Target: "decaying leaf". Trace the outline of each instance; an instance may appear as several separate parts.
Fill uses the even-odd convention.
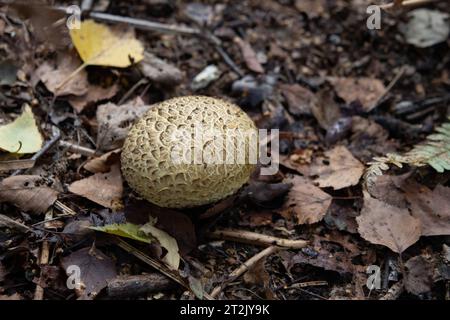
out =
[[[336,190],[342,189],[351,186],[358,184],[359,181],[364,172],[364,165],[354,157],[346,147],[342,146],[338,146],[324,153],[326,158],[316,158],[314,162],[310,167],[308,171],[308,176],[318,176],[318,178],[314,180],[321,188],[330,187]]]
[[[288,219],[292,217],[296,218],[298,224],[310,224],[318,222],[324,217],[332,201],[332,197],[328,194],[324,192],[319,188],[313,185],[311,181],[299,176],[294,177],[283,182],[294,184],[287,195],[287,198],[283,206],[279,211],[282,216]]]
[[[43,140],[42,136],[36,124],[31,108],[26,104],[23,113],[11,123],[1,126],[0,127],[0,149],[12,153],[25,154],[30,153],[34,153],[40,150],[42,146]]]
[[[319,102],[315,94],[308,89],[297,84],[281,84],[280,88],[283,94],[287,101],[289,112],[295,115],[311,115],[313,108],[317,108],[316,104]]]
[[[234,37],[234,42],[239,46],[246,64],[249,69],[257,73],[264,73],[264,69],[258,60],[256,54],[250,44],[242,39],[238,37]]]
[[[90,85],[89,89],[85,95],[81,96],[74,97],[70,97],[68,101],[69,101],[70,105],[74,108],[77,113],[81,113],[85,108],[91,104],[114,97],[119,90],[119,86],[116,84],[112,85],[112,86],[105,88],[95,85]]]
[[[118,162],[120,158],[120,149],[116,149],[106,153],[98,157],[91,159],[84,164],[84,169],[85,169],[93,173],[105,173],[109,171],[110,171],[112,165]]]
[[[117,275],[116,269],[113,260],[94,247],[90,248],[84,248],[72,253],[61,260],[61,265],[69,277],[75,275],[79,276],[78,288],[76,283],[74,283],[76,295],[83,300],[90,300],[95,298],[103,288],[107,286],[108,281],[114,279]],[[80,274],[76,274],[77,270],[79,270]]]
[[[395,207],[371,197],[367,194],[364,195],[364,205],[360,215],[356,219],[358,223],[358,230],[361,236],[368,241],[374,244],[378,244],[386,246],[396,253],[401,253],[416,242],[418,241],[421,235],[421,225],[420,220],[410,215],[407,209]]]
[[[135,38],[132,32],[119,30],[119,28],[112,29],[106,25],[98,23],[92,20],[86,20],[81,23],[80,29],[70,29],[70,35],[73,43],[85,65],[92,65],[116,67],[127,67],[142,60],[144,51],[143,45]]]
[[[81,96],[87,93],[89,88],[89,84],[86,71],[82,70],[78,72],[61,86],[59,85],[62,83],[79,67],[80,63],[79,59],[70,55],[65,55],[64,57],[60,58],[56,66],[54,66],[47,62],[45,62],[36,70],[36,74],[46,86],[48,90],[56,96],[72,95],[77,96]]]
[[[167,250],[167,254],[163,257],[163,261],[170,267],[174,270],[178,270],[180,262],[180,257],[178,245],[176,240],[166,232],[155,227],[154,224],[156,220],[152,221],[154,222],[150,222],[141,227],[141,231],[148,235],[153,237],[158,240],[161,246]]]
[[[433,282],[433,266],[431,262],[427,259],[422,256],[417,256],[408,260],[405,264],[405,287],[407,291],[413,294],[418,295],[427,292],[431,291],[431,286]]]
[[[123,184],[120,169],[118,163],[117,165],[112,166],[110,171],[106,173],[97,173],[89,177],[72,183],[69,187],[69,191],[76,194],[84,197],[105,207],[117,210],[122,207],[121,201],[123,190]]]
[[[349,104],[356,101],[360,102],[365,112],[370,112],[376,105],[376,103],[381,96],[385,93],[386,89],[382,81],[378,79],[370,78],[355,78],[333,77],[329,77],[328,79],[334,87],[337,94]]]
[[[0,183],[0,202],[6,201],[14,204],[21,209],[25,211],[29,211],[38,214],[46,212],[49,207],[57,200],[58,192],[48,186],[48,182],[40,176],[34,175],[19,175],[5,178]]]
[[[153,82],[165,85],[169,85],[173,86],[180,83],[183,79],[183,73],[176,67],[170,64],[154,55],[150,53],[146,52],[144,55],[144,59],[138,66],[143,74]]]
[[[118,106],[112,103],[109,103],[99,106],[97,110],[98,131],[97,140],[97,145],[100,150],[110,150],[122,147],[123,142],[127,135],[129,130],[136,119],[142,116],[145,112],[149,110],[150,106],[144,104],[140,98],[125,104]]]
[[[428,236],[443,235],[450,235],[450,188],[439,185],[437,185],[433,191],[424,186],[412,181],[408,181],[408,182],[399,186],[405,191],[405,195],[411,207],[411,211],[412,215],[420,220],[422,225],[422,235]]]

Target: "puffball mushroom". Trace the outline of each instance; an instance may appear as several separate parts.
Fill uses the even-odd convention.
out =
[[[256,165],[258,145],[257,140],[258,131],[253,121],[238,106],[224,100],[205,96],[187,96],[170,99],[153,105],[147,113],[132,126],[124,143],[121,157],[122,173],[131,188],[147,200],[161,207],[176,208],[186,208],[209,204],[217,201],[235,193],[247,182]]]

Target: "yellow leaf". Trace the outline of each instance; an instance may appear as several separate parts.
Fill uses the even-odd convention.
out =
[[[97,23],[92,20],[86,20],[81,23],[81,29],[71,29],[70,34],[72,41],[85,65],[93,65],[117,67],[125,68],[134,63],[141,61],[143,57],[144,48],[141,42],[134,38],[133,34],[129,32],[114,32],[106,25]]]
[[[119,236],[124,237],[143,242],[148,243],[153,243],[153,238],[148,236],[142,231],[140,230],[140,226],[130,223],[126,223],[124,224],[114,224],[106,225],[102,227],[90,227],[90,229],[107,233]]]
[[[43,139],[39,131],[30,107],[26,105],[23,113],[16,119],[12,122],[6,125],[0,127],[0,149],[12,153],[25,154],[30,153],[34,153],[40,150],[43,142]]]

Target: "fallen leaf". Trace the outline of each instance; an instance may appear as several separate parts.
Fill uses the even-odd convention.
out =
[[[180,83],[183,79],[183,73],[176,67],[159,58],[151,53],[145,52],[143,61],[140,62],[138,66],[145,77],[149,79],[153,82],[161,84],[166,85],[174,86]]]
[[[245,283],[261,287],[266,299],[272,300],[276,298],[276,297],[270,285],[270,280],[271,278],[269,273],[266,269],[265,265],[267,257],[260,260],[255,264],[250,267],[248,271],[244,274],[243,279]]]
[[[356,101],[360,102],[365,112],[369,112],[376,107],[376,103],[381,96],[385,93],[386,89],[382,81],[374,78],[356,78],[334,77],[329,77],[328,79],[334,87],[337,94],[348,104]]]
[[[109,99],[115,96],[119,90],[119,86],[116,84],[112,85],[112,86],[105,88],[95,85],[90,85],[89,89],[85,95],[76,97],[71,97],[67,100],[74,109],[78,113],[80,113],[89,105],[100,101]]]
[[[84,248],[74,252],[67,256],[61,259],[61,265],[69,277],[77,274],[71,268],[78,267],[80,271],[79,277],[80,283],[80,287],[74,291],[81,300],[90,300],[95,298],[103,288],[107,286],[108,281],[114,279],[117,275],[116,269],[113,260],[96,248],[92,247],[93,248]]]
[[[314,163],[310,167],[308,171],[308,176],[318,176],[318,178],[314,180],[321,188],[331,187],[335,190],[341,189],[358,184],[359,181],[364,172],[364,165],[356,159],[346,147],[342,146],[338,146],[326,152],[325,153],[326,158],[319,157],[315,159]]]
[[[0,202],[6,201],[14,204],[24,211],[29,211],[38,214],[46,212],[49,207],[57,200],[58,193],[59,192],[47,186],[48,182],[42,177],[35,175],[18,175],[5,178],[0,183]]]
[[[135,200],[125,206],[124,212],[125,210],[126,221],[137,224],[144,224],[149,222],[149,215],[150,215],[157,220],[156,227],[165,231],[176,239],[180,249],[180,251],[183,255],[187,254],[197,247],[196,231],[194,225],[189,217],[185,214],[175,210],[166,208],[162,208],[150,203],[150,202],[143,200]]]
[[[339,120],[342,119],[340,109],[338,105],[334,100],[334,96],[328,89],[323,89],[316,94],[317,99],[313,99],[311,105],[311,111],[314,116],[319,124],[323,129],[328,130]]]
[[[294,178],[286,179],[284,183],[292,183],[293,185],[288,194],[287,199],[282,207],[282,208],[277,211],[284,217],[288,219],[294,216],[297,220],[297,224],[310,224],[318,222],[325,216],[333,198],[328,194],[324,192],[319,188],[313,185],[311,181],[305,178],[296,175]]]
[[[234,37],[234,42],[239,46],[246,64],[249,69],[257,73],[264,73],[264,69],[258,60],[256,54],[249,43],[238,37]]]
[[[408,43],[420,48],[425,48],[446,41],[450,33],[449,14],[434,10],[424,8],[420,8],[411,11],[406,15],[409,17],[409,21],[405,24],[400,25],[400,29],[404,35],[407,42]]]
[[[0,295],[0,301],[12,301],[23,300],[23,298],[20,294],[16,293],[15,293],[11,295]]]
[[[408,260],[405,264],[405,289],[409,292],[413,294],[418,295],[431,291],[431,286],[433,282],[433,267],[432,263],[422,256],[417,256]]]
[[[379,200],[383,201],[393,206],[401,208],[407,208],[408,204],[404,193],[398,185],[399,181],[397,180],[401,177],[385,174],[374,178],[373,182],[367,185],[368,192],[375,198]]]
[[[399,186],[405,191],[406,200],[411,204],[411,214],[420,220],[422,225],[422,235],[428,236],[445,235],[450,235],[450,188],[439,185],[437,185],[433,191],[424,186],[412,181],[409,181]]]
[[[12,153],[25,154],[30,153],[34,153],[40,150],[42,146],[43,140],[42,136],[38,128],[32,111],[29,105],[25,105],[23,113],[11,123],[1,126],[0,127],[0,149]]]
[[[133,63],[137,63],[143,59],[144,49],[142,43],[134,38],[133,32],[119,30],[119,28],[111,28],[106,25],[98,23],[92,20],[86,20],[81,23],[80,29],[70,29],[70,35],[73,43],[85,65],[92,65],[116,67],[124,68],[129,66]]]
[[[178,270],[180,262],[180,257],[179,250],[177,242],[174,238],[164,231],[159,229],[154,226],[155,221],[147,223],[139,229],[146,234],[151,236],[157,239],[161,246],[167,250],[167,254],[163,257],[163,261],[170,267],[174,270]]]
[[[359,216],[356,219],[358,223],[358,231],[363,238],[372,243],[386,246],[396,253],[401,253],[419,240],[421,233],[421,225],[420,220],[410,215],[407,209],[395,207],[379,200],[373,198],[369,195],[365,193],[364,200],[364,205]]]
[[[106,153],[98,157],[88,160],[84,166],[84,169],[93,173],[105,173],[109,171],[110,171],[112,165],[119,162],[120,160],[120,155],[121,149],[117,149]]]
[[[118,106],[112,103],[109,103],[99,106],[96,114],[98,123],[97,146],[100,150],[111,150],[121,147],[131,127],[136,119],[139,118],[150,109],[150,106],[143,104],[142,100],[139,98],[126,104]]]
[[[141,230],[141,226],[136,224],[128,223],[122,224],[111,224],[100,227],[90,227],[90,229],[103,232],[110,234],[135,240],[146,243],[152,243],[155,241],[154,237],[148,235]]]
[[[79,67],[80,63],[79,59],[68,54],[58,60],[57,66],[52,66],[49,62],[44,62],[36,71],[36,76],[44,83],[48,90],[56,96],[61,96],[70,95],[81,96],[87,93],[89,88],[89,84],[86,71],[82,70],[78,72],[61,86],[59,85],[69,78],[74,71]]]
[[[318,100],[314,93],[308,89],[297,84],[281,84],[280,87],[282,93],[287,100],[288,108],[290,113],[297,116],[302,115],[312,115],[312,108],[317,108],[314,104],[318,104]]]
[[[105,207],[117,210],[122,207],[121,201],[123,190],[122,178],[119,166],[118,164],[111,167],[111,171],[107,173],[97,173],[89,177],[72,183],[68,188],[69,191],[73,193],[84,197]]]

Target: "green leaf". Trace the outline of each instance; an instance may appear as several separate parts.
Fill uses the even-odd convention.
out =
[[[12,153],[25,154],[30,153],[34,153],[40,150],[42,146],[43,140],[42,136],[37,126],[32,112],[30,106],[26,105],[22,114],[12,122],[0,127],[0,149]]]
[[[102,227],[90,227],[90,229],[128,238],[139,241],[147,243],[153,243],[155,239],[147,234],[140,230],[141,226],[130,223],[126,223],[124,224],[114,224],[106,225]]]

